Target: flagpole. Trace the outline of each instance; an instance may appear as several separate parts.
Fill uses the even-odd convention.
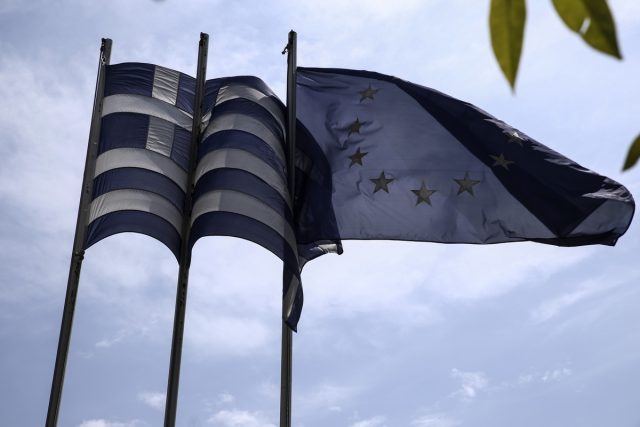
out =
[[[185,318],[189,270],[191,259],[191,253],[189,243],[189,238],[191,225],[192,193],[194,182],[194,174],[197,161],[197,150],[199,141],[202,116],[202,106],[206,73],[209,35],[201,32],[200,37],[197,67],[195,101],[192,128],[189,171],[182,229],[182,240],[180,256],[179,276],[177,286],[176,303],[175,308],[169,374],[167,386],[164,427],[175,427],[179,381]]]
[[[286,141],[288,149],[287,154],[288,187],[290,196],[292,200],[292,207],[295,216],[295,144],[296,122],[296,90],[297,34],[295,31],[291,30],[288,35],[288,43],[285,50],[288,54],[287,60],[288,64],[287,81],[287,128]],[[293,352],[292,345],[293,336],[292,331],[283,320],[282,327],[281,370],[280,420],[280,427],[291,427],[291,420],[292,380],[292,362]],[[287,277],[288,273],[284,272],[283,277]]]
[[[81,192],[67,286],[52,383],[45,427],[55,427],[57,423],[61,399],[75,308],[86,237],[87,222],[93,186],[101,123],[102,103],[104,97],[105,75],[105,70],[110,61],[112,40],[103,38],[101,42],[92,116]]]

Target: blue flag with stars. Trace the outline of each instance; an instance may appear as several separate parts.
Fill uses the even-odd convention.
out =
[[[330,251],[341,252],[341,239],[376,239],[485,244],[528,240],[562,246],[597,244],[613,245],[628,228],[634,212],[634,199],[624,186],[583,167],[474,106],[431,89],[378,73],[339,69],[297,68],[297,87],[298,147],[296,208],[299,254],[305,261]]]

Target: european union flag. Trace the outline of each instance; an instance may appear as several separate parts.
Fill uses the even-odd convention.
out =
[[[628,190],[619,183],[590,171],[476,107],[431,89],[378,73],[339,69],[299,68],[297,73],[298,167],[296,204],[299,252],[303,258],[310,259],[329,251],[340,251],[341,239],[375,239],[486,244],[529,240],[561,246],[596,244],[613,245],[629,226],[634,210],[634,201]]]

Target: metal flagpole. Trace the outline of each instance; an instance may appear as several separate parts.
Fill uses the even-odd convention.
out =
[[[80,276],[81,267],[84,255],[84,249],[91,197],[92,193],[101,123],[102,103],[104,97],[105,75],[105,70],[110,61],[112,40],[103,38],[101,44],[91,124],[90,128],[83,180],[78,212],[71,260],[64,306],[55,364],[46,422],[46,427],[55,427],[57,424],[64,380],[76,300]]]
[[[288,186],[290,195],[292,199],[292,206],[295,206],[295,144],[296,122],[296,93],[297,33],[291,29],[288,36],[288,43],[285,50],[288,54],[287,91],[287,134],[286,139],[288,150],[287,155],[288,177]],[[292,331],[283,320],[282,328],[281,371],[280,419],[280,427],[291,427],[291,422],[292,376],[292,344],[293,336]],[[288,273],[284,272],[283,276],[286,278]]]
[[[182,230],[182,242],[180,256],[179,276],[178,280],[169,372],[167,388],[164,427],[174,427],[176,418],[178,392],[184,328],[189,269],[191,260],[191,252],[189,246],[189,239],[191,223],[192,195],[195,169],[197,161],[197,150],[200,137],[200,131],[202,116],[202,106],[206,73],[209,35],[201,32],[200,37],[197,67],[195,101],[193,118],[190,157],[190,162]]]

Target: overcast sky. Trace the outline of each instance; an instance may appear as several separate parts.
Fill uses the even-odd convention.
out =
[[[621,63],[591,50],[558,19],[550,2],[529,1],[528,24],[516,96],[512,95],[492,56],[487,26],[488,0],[327,1],[87,1],[0,0],[0,425],[26,427],[44,425],[56,350],[90,119],[100,37],[113,38],[112,62],[150,62],[194,75],[200,31],[210,34],[208,78],[246,74],[260,76],[284,99],[287,59],[281,55],[290,28],[298,31],[298,65],[363,69],[395,75],[469,101],[585,166],[625,184],[637,196],[640,192],[640,167],[619,173],[627,147],[640,130],[640,4],[635,0],[611,0],[624,59]],[[327,255],[308,264],[303,275],[305,303],[294,345],[293,425],[308,427],[601,426],[640,427],[640,311],[639,228],[634,223],[616,247],[559,248],[529,243],[483,246],[395,242],[346,242],[344,255]],[[154,427],[162,424],[177,273],[175,257],[161,244],[144,235],[124,234],[106,239],[87,251],[82,273],[59,427]],[[232,238],[207,237],[196,244],[191,271],[178,412],[178,426],[265,427],[278,425],[280,363],[281,261],[258,245]]]

